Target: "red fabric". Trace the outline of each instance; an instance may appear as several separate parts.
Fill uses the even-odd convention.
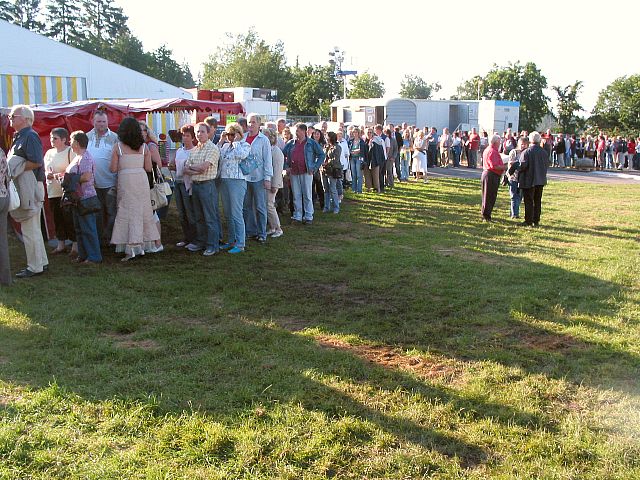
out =
[[[627,149],[628,149],[627,153],[631,154],[635,154],[636,144],[634,143],[636,142],[631,141],[627,142]]]
[[[472,133],[469,137],[469,148],[472,150],[479,150],[480,142],[480,136],[477,134]]]
[[[255,136],[247,136],[247,137],[246,141],[251,145],[257,136],[258,135],[253,135]]]
[[[598,141],[596,149],[599,153],[600,152],[604,151],[606,147],[606,143],[604,139]]]
[[[306,138],[302,143],[296,142],[292,150],[291,167],[291,174],[298,175],[304,174],[307,172],[305,158],[304,154],[304,150],[306,143]]]
[[[484,170],[488,170],[499,175],[503,173],[503,169],[497,169],[496,167],[505,165],[498,150],[492,146],[488,147],[483,153],[483,166]]]

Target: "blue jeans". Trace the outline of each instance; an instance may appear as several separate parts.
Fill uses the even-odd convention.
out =
[[[353,192],[358,193],[362,193],[363,180],[362,171],[361,165],[362,165],[362,157],[351,157],[350,162],[350,166],[352,178],[352,188]]]
[[[313,221],[314,208],[313,206],[312,191],[313,175],[305,173],[300,175],[291,174],[291,187],[293,195],[294,211],[292,219],[299,221],[305,220],[308,221]],[[304,209],[304,217],[303,214],[303,207]]]
[[[82,260],[88,260],[94,262],[102,262],[96,219],[97,215],[93,213],[82,216],[78,214],[76,207],[73,210],[73,220],[76,233],[76,237],[78,252],[78,257]]]
[[[452,147],[453,152],[454,156],[454,167],[459,167],[460,165],[461,151],[461,145],[457,145]]]
[[[176,182],[174,192],[175,201],[179,218],[183,233],[183,240],[188,243],[194,242],[196,238],[196,222],[191,197],[188,193],[183,182]]]
[[[404,150],[401,154],[400,161],[400,177],[399,177],[401,181],[407,181],[409,177],[409,166],[411,159],[411,150]]]
[[[340,203],[338,194],[337,189],[337,182],[341,180],[339,180],[327,175],[323,173],[322,176],[323,186],[325,194],[324,195],[325,199],[324,204],[324,212],[334,211],[334,213],[338,213],[340,209]]]
[[[245,226],[243,211],[244,200],[247,192],[247,182],[243,179],[232,179],[222,178],[223,191],[222,196],[224,210],[227,218],[228,232],[228,244],[234,244],[239,248],[244,248],[246,239]]]
[[[519,217],[519,211],[520,205],[522,201],[522,191],[518,187],[518,181],[509,181],[509,190],[511,202],[511,206],[510,211],[511,217]]]
[[[196,243],[200,246],[215,250],[219,250],[219,239],[220,233],[218,227],[219,218],[218,207],[218,194],[214,179],[198,183],[194,182],[192,186],[192,202],[195,215],[197,236]]]
[[[615,165],[613,155],[611,152],[606,152],[606,164],[605,168],[607,169],[611,169],[615,168]]]
[[[266,238],[267,215],[266,197],[266,193],[263,180],[255,182],[247,182],[247,188],[244,200],[244,205],[243,212],[246,232],[246,236],[250,237],[257,236],[262,238]]]

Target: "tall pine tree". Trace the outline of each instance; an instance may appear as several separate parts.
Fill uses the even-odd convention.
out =
[[[81,36],[79,11],[81,7],[80,0],[49,0],[46,6],[47,13],[46,18],[47,22],[45,32],[46,35],[63,43],[75,45],[80,41]]]
[[[12,1],[3,0],[0,4],[0,18],[19,26],[38,33],[44,30],[44,24],[40,19],[40,0],[16,0]]]

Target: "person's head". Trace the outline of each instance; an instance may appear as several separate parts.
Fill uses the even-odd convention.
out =
[[[368,140],[371,140],[373,138],[374,134],[374,129],[370,127],[369,126],[366,130],[366,136]]]
[[[72,150],[76,153],[81,153],[85,151],[88,145],[89,140],[87,135],[82,131],[78,130],[71,133],[70,138],[70,142]]]
[[[518,140],[517,149],[521,151],[525,150],[527,149],[529,145],[529,141],[528,137],[520,137]]]
[[[205,122],[200,122],[196,124],[195,130],[197,139],[200,144],[205,144],[209,139],[209,135],[210,129],[209,125]]]
[[[410,129],[405,129],[403,133],[403,139],[405,139],[406,140],[411,138],[411,134],[409,130]]]
[[[278,133],[282,134],[286,126],[286,120],[283,118],[279,118],[277,121],[277,129]]]
[[[418,130],[416,133],[416,137],[420,140],[422,140],[425,136],[425,132],[422,130]]]
[[[142,145],[144,141],[140,124],[134,117],[126,117],[121,122],[118,129],[117,134],[120,141],[134,150],[138,150]]]
[[[431,130],[432,134],[437,133],[437,129],[435,127],[431,127]]]
[[[313,137],[313,135],[316,129],[312,126],[308,126],[307,131],[306,133],[308,137]]]
[[[485,130],[484,132],[483,130],[482,135],[484,138],[488,138],[488,134]]]
[[[98,108],[93,115],[93,125],[94,129],[98,135],[103,135],[107,132],[108,128],[108,114],[104,108]]]
[[[383,129],[382,125],[381,124],[377,124],[376,126],[375,124],[375,128],[374,130],[376,135],[378,136],[382,135]]]
[[[443,130],[443,134],[449,134],[449,130],[448,128],[444,128]]]
[[[276,122],[271,121],[267,121],[264,125],[265,129],[272,129],[277,130],[277,126]]]
[[[472,134],[477,134],[477,130],[474,126],[472,129]]]
[[[529,134],[529,142],[532,144],[538,144],[538,146],[541,142],[541,136],[539,132],[535,131],[534,131]]]
[[[240,124],[243,129],[244,133],[248,131],[248,127],[247,120],[245,117],[238,117],[236,121],[239,125]]]
[[[314,130],[312,136],[312,137],[315,141],[319,142],[321,141],[322,133],[320,130]]]
[[[338,130],[336,133],[338,142],[342,142],[344,135],[342,130]]]
[[[286,142],[290,141],[293,137],[293,135],[290,128],[287,125],[282,131],[282,136],[285,142]]]
[[[150,128],[146,122],[142,121],[140,121],[140,127],[142,132],[143,138],[145,142],[152,142],[157,144],[158,142],[158,137],[156,133]]]
[[[386,134],[389,138],[391,136],[392,132],[391,128],[388,128],[384,130],[385,136]]]
[[[204,119],[204,121],[209,127],[209,139],[213,139],[216,133],[218,125],[218,121],[215,117],[211,116],[209,116]]]
[[[335,132],[331,131],[330,131],[326,133],[326,137],[329,144],[331,145],[335,145],[337,142],[337,135]]]
[[[359,139],[361,134],[360,133],[360,129],[357,127],[353,127],[351,131],[351,136],[352,138]]]
[[[262,120],[260,116],[256,113],[251,113],[247,116],[248,128],[248,135],[252,137],[256,135],[260,132],[260,128],[262,124]]]
[[[307,136],[307,125],[303,123],[297,123],[295,133],[296,131],[296,137],[298,141],[303,141]]]
[[[268,138],[270,143],[272,146],[276,145],[278,136],[277,128],[264,128],[263,130],[263,134]]]
[[[500,145],[502,140],[500,136],[501,135],[495,134],[491,137],[490,143],[494,148],[498,148]]]
[[[226,139],[230,142],[241,140],[243,138],[244,132],[241,126],[236,122],[228,124],[225,128],[224,132]]]
[[[51,146],[58,151],[62,151],[67,147],[69,140],[69,131],[65,128],[53,128],[50,133],[50,138]]]
[[[192,125],[185,125],[180,129],[182,136],[182,142],[185,148],[189,149],[194,146],[196,142],[196,138],[194,128]]]
[[[16,105],[12,107],[9,117],[11,126],[16,132],[24,128],[32,126],[34,121],[34,112],[29,106],[25,105]]]
[[[321,129],[323,133],[326,133],[327,131],[328,125],[326,121],[323,121],[321,125]]]
[[[406,130],[408,126],[407,122],[403,122],[402,125],[402,129],[405,130]]]

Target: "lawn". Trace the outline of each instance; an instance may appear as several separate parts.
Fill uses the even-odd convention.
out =
[[[508,218],[508,191],[501,187],[494,224],[479,223],[479,182],[444,178],[426,184],[405,184],[384,195],[348,195],[340,215],[318,214],[313,226],[285,226],[285,235],[262,246],[252,243],[244,255],[204,257],[171,247],[179,238],[174,212],[163,229],[165,252],[123,264],[111,253],[100,267],[73,266],[65,258],[53,257],[49,273],[0,290],[0,479],[314,479],[318,478],[363,479],[465,478],[640,479],[640,325],[639,186],[556,183],[545,188],[541,228],[519,228]],[[12,239],[13,270],[24,267],[24,252]]]

